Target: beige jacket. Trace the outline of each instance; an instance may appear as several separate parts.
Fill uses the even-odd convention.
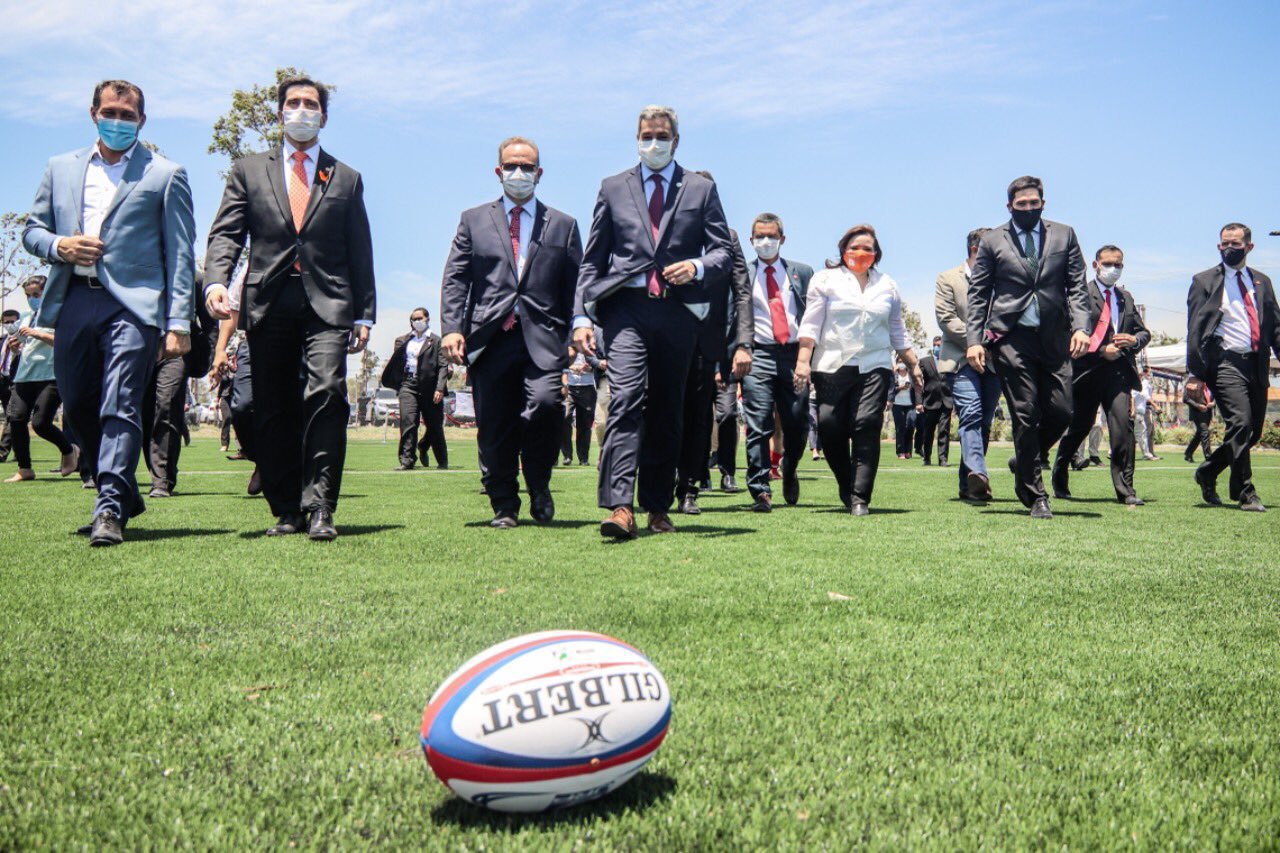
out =
[[[968,296],[969,280],[965,263],[938,274],[935,286],[935,306],[936,318],[941,331],[942,341],[938,364],[939,373],[944,375],[957,372],[966,362],[966,320],[968,313]]]

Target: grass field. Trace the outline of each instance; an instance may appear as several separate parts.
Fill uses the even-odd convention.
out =
[[[151,502],[121,548],[93,550],[68,531],[87,520],[91,498],[74,483],[47,477],[0,492],[0,847],[359,846],[366,841],[430,848],[599,848],[1100,847],[1274,848],[1280,840],[1280,516],[1204,507],[1178,449],[1138,468],[1136,483],[1149,506],[1130,510],[1115,503],[1104,468],[1073,475],[1074,502],[1054,501],[1055,520],[1032,523],[1012,498],[1005,448],[991,451],[997,501],[984,510],[956,501],[955,471],[895,460],[888,443],[870,518],[836,512],[835,486],[823,463],[803,462],[801,506],[764,517],[748,512],[746,496],[706,495],[702,517],[677,522],[679,534],[614,545],[599,540],[593,469],[558,470],[553,482],[559,513],[550,527],[490,531],[487,500],[478,494],[473,443],[454,440],[451,459],[466,470],[393,473],[394,447],[371,440],[351,444],[335,543],[261,539],[269,520],[264,501],[243,496],[247,468],[224,460],[211,439],[199,437],[185,454],[176,498]],[[415,738],[423,704],[440,681],[472,653],[513,635],[558,627],[614,634],[645,651],[665,674],[675,701],[671,734],[645,772],[608,800],[552,816],[521,819],[493,816],[455,799],[428,771]],[[1280,455],[1254,457],[1261,497],[1280,504]],[[52,448],[37,439],[37,471],[50,468]]]

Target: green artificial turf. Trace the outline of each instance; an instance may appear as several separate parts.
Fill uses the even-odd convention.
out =
[[[618,545],[600,541],[593,468],[558,469],[553,481],[558,510],[553,525],[490,531],[470,440],[452,442],[455,470],[394,473],[395,446],[368,440],[350,444],[336,543],[265,539],[266,503],[243,495],[248,468],[228,461],[201,435],[185,453],[176,498],[150,501],[121,548],[93,550],[70,530],[89,519],[90,493],[55,477],[0,489],[0,848],[291,845],[565,849],[588,845],[605,848],[1096,847],[1276,848],[1280,822],[1280,516],[1205,507],[1178,450],[1138,466],[1136,486],[1149,505],[1131,510],[1115,503],[1105,468],[1073,475],[1074,502],[1054,501],[1055,520],[1035,523],[1013,501],[1006,449],[992,448],[994,503],[983,509],[956,501],[956,471],[885,456],[868,519],[837,513],[835,485],[823,463],[803,462],[801,506],[753,515],[745,495],[705,494],[700,518],[675,517],[679,533]],[[675,701],[671,734],[643,773],[610,798],[549,817],[497,817],[454,798],[427,769],[416,736],[426,698],[463,660],[497,641],[543,629],[586,629],[616,636],[646,652],[664,673]],[[1255,475],[1262,498],[1280,502],[1280,456],[1257,453]],[[37,440],[37,471],[49,468],[51,447]]]

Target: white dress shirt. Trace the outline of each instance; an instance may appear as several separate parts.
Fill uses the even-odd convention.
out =
[[[1026,235],[1030,232],[1037,255],[1037,265],[1043,262],[1041,244],[1043,237],[1043,225],[1039,223],[1033,231],[1029,232],[1019,229],[1015,223],[1014,228],[1019,251],[1025,258]],[[1038,304],[1038,298],[1033,285],[1032,299],[1018,321],[1018,326],[1039,327],[1040,319]]]
[[[1236,270],[1224,265],[1224,284],[1222,300],[1222,318],[1214,334],[1222,340],[1223,349],[1237,353],[1249,353],[1253,351],[1248,315],[1244,301],[1241,295]],[[1259,320],[1261,322],[1255,287],[1250,273],[1246,267],[1238,271],[1243,275],[1244,284]]]
[[[862,289],[853,272],[843,266],[818,271],[810,281],[804,317],[799,325],[799,338],[816,341],[811,364],[814,372],[833,373],[843,366],[857,366],[863,371],[893,368],[895,353],[907,347],[907,335],[902,313],[901,300],[896,283],[892,278],[875,269],[870,270],[866,290]]]
[[[114,200],[116,192],[129,162],[136,148],[136,142],[126,150],[117,163],[108,163],[101,156],[100,142],[95,142],[86,170],[79,233],[83,235],[98,238],[108,210]],[[76,265],[74,269],[75,274],[89,277],[96,276],[96,267]],[[51,261],[59,260],[58,249],[61,239],[55,239],[52,245],[49,257]]]
[[[756,262],[756,273],[752,291],[754,342],[758,345],[769,345],[776,344],[768,295],[766,270],[771,267],[774,271],[774,280],[779,290],[786,316],[789,334],[788,343],[795,343],[799,336],[796,297],[791,287],[790,277],[780,257],[770,263]]]
[[[1147,378],[1141,380],[1140,388],[1131,392],[1134,405],[1134,409],[1136,413],[1145,413],[1148,407],[1151,397],[1152,392],[1150,382]]]
[[[239,269],[236,273],[228,290],[228,305],[231,310],[236,311],[240,310],[242,294],[244,285],[247,275],[248,263],[242,263]]]
[[[1110,304],[1110,327],[1113,333],[1118,333],[1120,330],[1121,311],[1115,289],[1114,285],[1109,287],[1098,281],[1097,284],[1103,297],[1104,301]],[[1092,335],[1093,330],[1089,328],[1088,333]]]
[[[406,357],[405,369],[408,376],[416,376],[418,361],[419,356],[423,347],[426,343],[430,333],[429,329],[420,335],[412,334],[406,345]]]
[[[512,210],[518,205],[523,208],[519,218],[519,252],[516,270],[518,280],[522,277],[527,255],[527,246],[532,237],[534,220],[534,213],[536,209],[536,199],[533,195],[525,201],[518,204],[504,194],[502,199],[505,215],[504,220],[509,230]]]
[[[283,160],[282,164],[286,196],[291,185],[296,179],[293,173],[294,163],[292,157],[294,153],[300,150],[285,136],[283,140]],[[307,190],[309,191],[314,184],[317,167],[317,159],[320,149],[317,143],[304,151],[303,169],[307,177]]]

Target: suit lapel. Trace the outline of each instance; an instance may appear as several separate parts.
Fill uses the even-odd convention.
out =
[[[1211,306],[1211,313],[1216,319],[1206,326],[1206,340],[1218,327],[1223,316],[1222,301],[1225,283],[1225,276],[1223,267],[1219,264],[1214,269],[1213,277],[1210,284],[1208,298],[1205,305]]]
[[[534,258],[541,244],[545,230],[548,211],[545,205],[535,200],[535,206],[533,218],[533,228],[527,244],[526,255],[526,260],[523,273],[520,277],[521,283],[533,265]]]
[[[283,219],[291,232],[297,233],[294,227],[292,212],[284,182],[283,173],[282,147],[277,147],[270,152],[268,156],[263,162],[267,172],[268,182],[272,188]]]
[[[104,230],[112,215],[142,177],[151,161],[152,155],[150,151],[138,143],[131,154],[120,183],[103,219]]]
[[[303,217],[302,228],[304,230],[324,197],[329,185],[332,181],[336,162],[334,158],[322,149],[318,149],[316,174],[312,184],[308,205]]]
[[[490,206],[491,219],[499,236],[499,242],[503,247],[505,256],[509,264],[513,280],[518,280],[516,259],[512,250],[510,228],[505,215],[505,209],[501,198]]]
[[[641,165],[637,165],[633,171],[627,183],[640,216],[641,221],[645,227],[641,229],[647,236],[652,248],[656,250],[656,242],[653,237],[643,181],[643,173]]]
[[[1045,266],[1044,260],[1048,253],[1048,243],[1057,232],[1051,229],[1049,223],[1041,220],[1041,233],[1038,248],[1038,254],[1036,268],[1035,280],[1037,287]]]
[[[83,216],[83,204],[85,183],[87,179],[87,171],[96,146],[91,146],[80,153],[80,159],[76,162],[75,167],[78,179],[73,182],[73,194],[74,212],[77,224],[77,231],[82,232],[84,227]]]
[[[655,247],[662,244],[675,210],[684,191],[684,183],[683,179],[684,171],[677,163],[672,175],[672,181],[673,187],[668,187],[664,199],[664,208]]]

